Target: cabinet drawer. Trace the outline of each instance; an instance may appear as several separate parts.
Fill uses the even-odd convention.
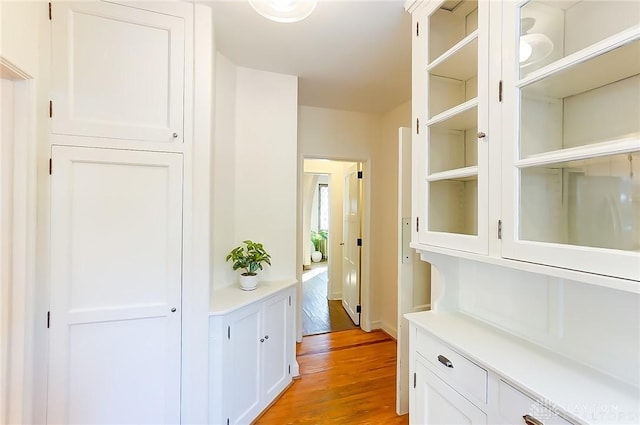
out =
[[[499,413],[503,424],[532,424],[555,425],[571,425],[571,423],[559,416],[551,410],[532,398],[523,393],[505,382],[501,380],[499,384]],[[525,416],[529,418],[529,422],[525,421]]]
[[[435,338],[424,332],[418,329],[416,340],[416,351],[426,359],[432,367],[430,368],[457,391],[475,403],[483,404],[487,404],[487,371],[456,352]]]

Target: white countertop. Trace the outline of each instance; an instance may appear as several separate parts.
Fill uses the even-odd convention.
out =
[[[242,290],[238,285],[235,285],[217,290],[211,292],[210,309],[210,316],[222,315],[227,314],[233,311],[265,298],[277,292],[298,284],[296,279],[291,280],[259,282],[255,290],[249,291]]]
[[[571,420],[587,424],[640,424],[640,389],[620,381],[591,368],[570,360],[551,351],[459,313],[419,312],[404,315],[410,322],[439,338],[452,347],[485,368],[492,370],[517,386],[544,402],[556,406]]]

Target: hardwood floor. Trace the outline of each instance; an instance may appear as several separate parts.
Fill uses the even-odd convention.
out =
[[[341,300],[327,300],[327,282],[328,276],[326,263],[314,263],[311,269],[303,274],[303,335],[310,335],[322,333],[339,331],[358,328],[352,321],[342,306]]]
[[[408,424],[408,415],[396,416],[395,407],[396,342],[382,331],[366,332],[357,329],[305,337],[297,348],[301,377],[254,423],[262,425],[306,424]]]

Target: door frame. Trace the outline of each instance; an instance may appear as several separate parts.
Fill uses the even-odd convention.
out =
[[[303,236],[303,191],[304,159],[320,159],[343,162],[354,162],[362,164],[363,177],[362,181],[363,189],[361,194],[362,198],[362,219],[361,224],[362,232],[361,236],[363,240],[361,251],[361,273],[360,277],[361,305],[360,328],[368,332],[372,330],[370,315],[370,254],[371,250],[370,239],[371,230],[370,221],[371,199],[371,161],[367,158],[340,157],[328,155],[308,155],[298,154],[297,189],[297,217],[296,221],[297,237],[296,278],[298,282],[297,286],[296,327],[296,342],[302,342],[302,320],[303,294],[302,287],[303,257],[302,248],[304,243]]]
[[[12,81],[13,99],[13,136],[11,140],[12,158],[11,184],[13,192],[7,206],[13,211],[11,221],[13,232],[8,243],[12,258],[9,264],[11,268],[11,279],[7,288],[0,288],[0,292],[7,295],[6,300],[0,298],[0,305],[10,304],[11,308],[8,317],[6,332],[0,331],[2,342],[10,342],[7,351],[8,359],[0,357],[2,370],[9,371],[6,382],[9,398],[5,401],[8,405],[0,407],[0,422],[6,419],[8,423],[33,423],[30,407],[33,403],[33,383],[32,385],[34,350],[33,332],[35,325],[33,297],[35,290],[36,227],[36,174],[37,162],[36,158],[35,117],[36,91],[33,77],[0,55],[0,75],[3,79]]]

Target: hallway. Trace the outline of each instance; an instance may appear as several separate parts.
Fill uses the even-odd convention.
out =
[[[305,337],[302,343],[297,345],[297,358],[300,365],[300,376],[283,394],[255,423],[262,425],[305,424],[336,424],[343,425],[374,424],[387,425],[408,423],[408,415],[397,416],[395,412],[396,358],[396,341],[382,331],[364,332],[358,329]]]
[[[311,335],[359,328],[355,326],[342,306],[341,300],[327,300],[327,288],[328,270],[326,262],[320,263],[313,263],[310,270],[306,270],[303,274],[303,335]]]

